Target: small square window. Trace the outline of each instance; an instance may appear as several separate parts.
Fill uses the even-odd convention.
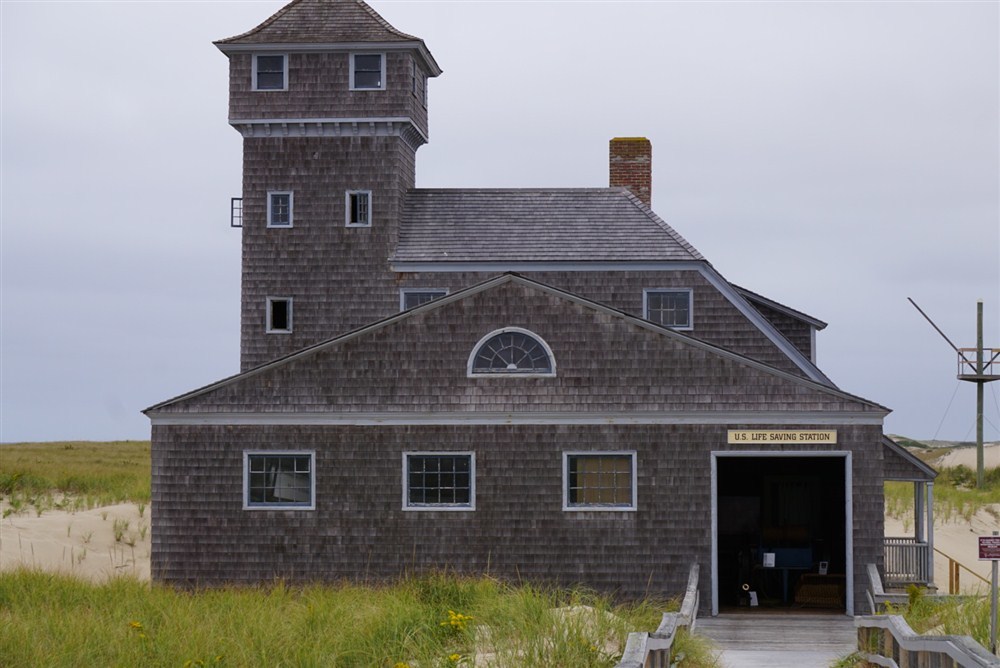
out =
[[[475,510],[475,454],[470,452],[452,452],[424,453],[404,453],[403,492],[403,510]]]
[[[267,297],[267,326],[266,333],[272,333],[283,334],[292,332],[292,299],[283,297]]]
[[[315,483],[314,470],[315,456],[314,452],[244,452],[244,508],[284,508],[313,509],[315,505],[314,497]]]
[[[447,295],[448,291],[443,289],[405,288],[400,290],[400,310],[406,310],[424,304]]]
[[[635,452],[564,452],[564,510],[636,510],[635,467]]]
[[[267,202],[267,227],[292,227],[293,221],[293,193],[290,191],[269,191]]]
[[[276,90],[287,90],[287,58],[285,54],[272,55],[254,54],[253,59],[253,90],[259,91]]]
[[[384,54],[350,54],[351,65],[350,84],[350,90],[385,90],[385,59]]]
[[[644,316],[647,320],[666,327],[681,329],[692,329],[692,291],[688,289],[645,289],[644,294]]]
[[[347,191],[346,196],[346,226],[351,227],[367,227],[371,225],[371,191],[359,191]]]

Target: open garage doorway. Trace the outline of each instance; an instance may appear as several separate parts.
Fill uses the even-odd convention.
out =
[[[850,456],[846,453],[719,453],[713,453],[713,613],[742,610],[801,611],[853,612],[852,559],[850,488]]]

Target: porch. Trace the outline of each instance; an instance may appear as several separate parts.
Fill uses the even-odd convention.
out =
[[[908,482],[913,483],[913,536],[888,536],[884,538],[883,580],[887,588],[900,589],[913,584],[935,589],[934,576],[934,542],[933,481],[938,473],[888,437],[884,437],[884,480]]]

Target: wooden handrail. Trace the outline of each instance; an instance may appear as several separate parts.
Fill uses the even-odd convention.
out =
[[[960,594],[960,572],[962,568],[989,586],[990,581],[963,564],[956,559],[935,547],[934,551],[949,559],[949,566],[948,570],[949,576],[948,594]]]
[[[869,663],[881,666],[897,666],[903,668],[930,665],[931,655],[945,655],[955,663],[949,663],[963,668],[1000,667],[1000,660],[968,636],[942,635],[938,636],[916,634],[900,615],[876,615],[856,618],[855,624],[859,631],[859,651]],[[898,662],[893,659],[894,655],[898,657]]]
[[[670,665],[670,652],[677,633],[681,627],[694,629],[700,600],[700,595],[698,590],[699,576],[699,565],[696,563],[691,566],[686,591],[680,607],[680,611],[676,613],[663,613],[661,623],[655,632],[635,632],[629,633],[625,649],[621,660],[615,668],[665,668]]]

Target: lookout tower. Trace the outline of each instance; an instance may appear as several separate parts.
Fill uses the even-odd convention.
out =
[[[386,259],[394,251],[402,198],[415,184],[415,153],[428,140],[427,81],[442,72],[422,40],[397,30],[363,2],[355,0],[296,0],[248,32],[214,43],[230,60],[229,123],[243,136],[241,342],[241,368],[245,370],[385,316],[397,309]]]

